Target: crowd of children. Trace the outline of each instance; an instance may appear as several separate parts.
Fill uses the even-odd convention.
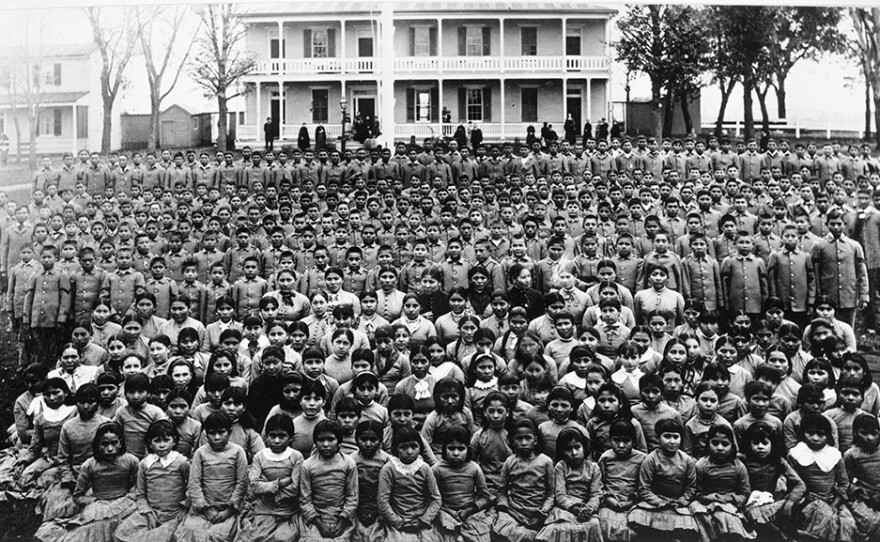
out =
[[[15,401],[8,446],[0,456],[0,490],[6,499],[36,499],[43,520],[36,537],[43,542],[289,542],[534,542],[777,539],[791,536],[826,542],[872,540],[880,536],[880,391],[856,346],[855,315],[862,308],[869,334],[878,322],[880,271],[880,166],[867,147],[796,145],[770,140],[761,152],[756,142],[626,140],[489,145],[473,149],[449,145],[347,151],[288,148],[273,152],[147,154],[67,155],[60,170],[44,159],[29,203],[2,202],[0,258],[9,328],[20,341],[22,394]]]

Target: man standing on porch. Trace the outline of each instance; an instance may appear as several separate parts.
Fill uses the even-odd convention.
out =
[[[268,116],[264,125],[265,147],[266,152],[273,150],[273,143],[276,136],[275,126],[272,118]]]

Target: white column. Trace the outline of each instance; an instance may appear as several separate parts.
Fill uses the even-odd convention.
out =
[[[438,78],[438,101],[437,108],[440,118],[436,119],[438,123],[439,127],[439,132],[441,137],[446,135],[444,131],[445,127],[443,123],[442,114],[443,107],[446,105],[443,98],[443,80]]]
[[[381,4],[380,25],[381,46],[379,52],[381,69],[377,79],[379,93],[378,98],[380,126],[382,134],[379,138],[379,143],[386,148],[393,144],[396,125],[394,115],[395,104],[394,89],[394,65],[395,61],[394,38],[394,7],[392,3],[386,2]]]
[[[500,49],[500,57],[503,59],[505,56],[505,18],[499,18],[500,30],[499,37]]]
[[[561,54],[565,59],[566,51],[567,24],[567,18],[562,18],[561,41]],[[563,63],[563,69],[567,69],[564,61]]]
[[[505,93],[506,81],[503,77],[500,80],[500,101],[501,113],[500,117],[501,127],[500,131],[502,140],[506,139],[507,134],[506,125],[506,98]]]
[[[592,79],[587,77],[585,90],[586,96],[586,112],[585,119],[589,119],[594,124],[594,120],[592,117],[592,104],[591,87]]]
[[[339,22],[341,26],[340,35],[340,51],[338,55],[339,59],[347,57],[346,46],[346,40],[345,21],[343,20]]]
[[[567,96],[567,87],[568,81],[567,77],[563,77],[562,82],[562,104],[563,112],[562,119],[563,125],[566,120],[568,115]]]
[[[77,120],[77,111],[75,102],[72,106],[72,120],[72,143],[71,154],[76,155],[77,151],[77,135],[78,131]]]
[[[256,90],[256,112],[255,119],[253,119],[255,128],[255,139],[259,141],[259,135],[261,123],[262,115],[261,90],[261,86],[259,81],[255,82]]]

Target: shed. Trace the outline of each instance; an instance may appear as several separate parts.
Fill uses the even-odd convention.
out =
[[[189,148],[211,144],[211,114],[193,113],[178,104],[173,104],[159,113],[159,148]],[[150,114],[123,114],[121,118],[122,128],[122,145],[124,149],[134,149],[146,147],[149,136]]]

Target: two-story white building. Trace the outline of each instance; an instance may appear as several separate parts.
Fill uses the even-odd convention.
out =
[[[10,49],[0,50],[0,133],[5,133],[10,141],[10,155],[18,154],[16,130],[21,130],[22,155],[29,152],[30,108],[36,111],[36,154],[76,153],[81,149],[100,150],[103,125],[103,109],[100,84],[101,58],[97,48],[90,44],[61,45],[45,46],[38,52],[32,51],[26,54]],[[114,112],[111,148],[119,148],[121,138],[117,102]]]
[[[314,138],[314,127],[323,125],[331,139],[341,135],[341,98],[351,115],[374,116],[379,120],[385,142],[451,135],[458,124],[479,123],[486,141],[524,139],[529,124],[539,132],[543,122],[550,122],[561,136],[563,122],[570,114],[577,125],[609,116],[611,72],[610,23],[616,9],[580,1],[527,2],[347,2],[316,2],[249,6],[243,21],[247,24],[247,48],[258,57],[257,68],[244,79],[249,88],[245,112],[240,114],[237,135],[240,144],[263,142],[263,123],[271,116],[283,142],[295,142],[303,124]],[[443,108],[447,109],[450,122],[442,123]]]

